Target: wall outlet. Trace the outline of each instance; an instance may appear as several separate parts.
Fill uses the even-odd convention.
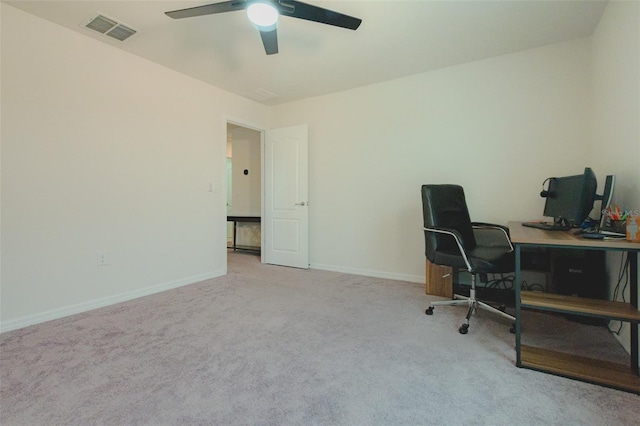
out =
[[[97,255],[97,265],[100,266],[106,265],[108,264],[108,260],[107,253],[105,252],[98,252]]]

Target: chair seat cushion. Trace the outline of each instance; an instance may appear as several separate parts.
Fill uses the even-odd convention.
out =
[[[490,273],[513,272],[515,261],[514,253],[509,248],[490,246],[477,246],[467,252],[470,261],[474,272],[479,273]],[[435,255],[436,264],[448,265],[466,270],[467,266],[459,252],[437,252]]]

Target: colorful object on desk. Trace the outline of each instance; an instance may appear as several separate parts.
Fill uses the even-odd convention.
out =
[[[606,213],[609,218],[614,221],[618,221],[627,219],[628,213],[625,211],[620,210],[619,206],[615,205],[614,205],[607,208]]]

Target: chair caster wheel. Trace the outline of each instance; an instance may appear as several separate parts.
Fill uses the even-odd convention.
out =
[[[433,315],[433,307],[430,306],[430,307],[426,309],[425,314],[428,315]]]
[[[516,330],[515,323],[512,323],[509,330],[511,332],[509,333],[515,334],[516,332]]]
[[[462,334],[467,334],[468,332],[469,324],[463,324],[459,329],[459,333]]]

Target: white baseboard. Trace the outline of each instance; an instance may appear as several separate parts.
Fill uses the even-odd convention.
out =
[[[370,270],[346,267],[333,265],[318,264],[310,264],[310,268],[314,269],[345,273],[349,274],[396,280],[420,283],[425,283],[425,276],[412,275]]]
[[[225,269],[195,276],[187,277],[182,279],[150,286],[148,287],[73,305],[36,314],[30,315],[0,323],[0,333],[2,333],[49,321],[107,306],[131,300],[153,294],[225,275],[226,273],[226,267]]]

